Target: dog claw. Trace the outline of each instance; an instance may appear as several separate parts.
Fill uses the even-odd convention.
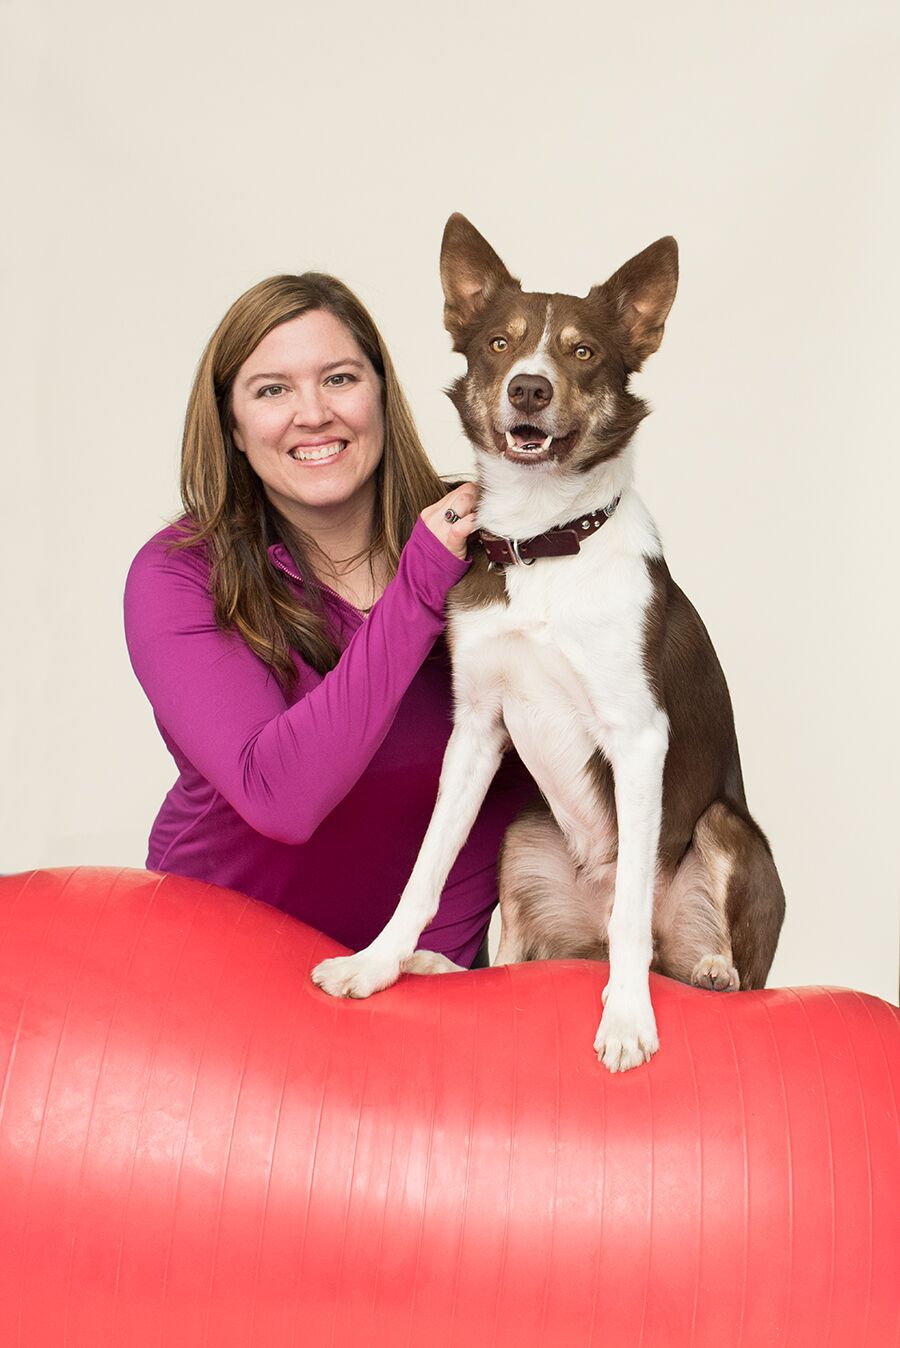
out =
[[[659,1043],[654,1014],[649,1003],[638,1011],[626,1011],[618,1009],[608,998],[594,1043],[594,1048],[600,1061],[610,1072],[622,1072],[630,1070],[649,1060],[659,1047]]]
[[[325,992],[334,997],[366,998],[374,993],[392,985],[400,975],[400,961],[374,957],[363,952],[354,955],[337,957],[323,961],[312,970],[311,980]]]
[[[719,955],[708,955],[699,960],[692,971],[691,984],[705,989],[717,991],[735,991],[739,989],[740,981],[737,971],[726,957]]]

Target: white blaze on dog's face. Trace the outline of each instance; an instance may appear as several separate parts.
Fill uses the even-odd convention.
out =
[[[461,215],[453,214],[446,225],[441,252],[441,275],[445,298],[445,324],[454,339],[454,349],[466,355],[468,371],[447,391],[476,450],[502,457],[535,472],[584,471],[620,453],[649,409],[628,388],[628,378],[659,345],[677,285],[677,244],[670,236],[655,242],[582,298],[568,295],[525,292],[481,234]]]

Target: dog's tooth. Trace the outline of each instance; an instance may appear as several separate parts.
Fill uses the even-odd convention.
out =
[[[505,434],[506,436],[507,446],[512,449],[516,449],[516,442],[511,432],[508,429]]]
[[[545,440],[541,443],[541,448],[544,452],[548,451],[551,445],[554,438],[552,434],[547,436]]]

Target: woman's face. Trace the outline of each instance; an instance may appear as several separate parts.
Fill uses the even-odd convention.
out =
[[[233,441],[262,481],[269,500],[296,526],[314,532],[317,526],[345,518],[348,506],[370,508],[374,497],[374,473],[382,457],[384,440],[381,380],[349,329],[329,311],[313,310],[281,324],[268,333],[239,368],[232,387]]]

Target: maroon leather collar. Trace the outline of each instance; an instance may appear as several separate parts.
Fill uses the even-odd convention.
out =
[[[483,529],[477,530],[473,536],[481,543],[493,568],[511,564],[530,565],[539,557],[553,557],[578,554],[582,540],[593,535],[614,513],[621,498],[617,497],[608,505],[528,539],[518,540],[495,535]]]

